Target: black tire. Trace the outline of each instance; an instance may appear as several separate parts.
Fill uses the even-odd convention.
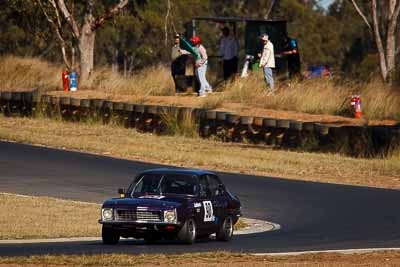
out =
[[[262,117],[254,117],[253,125],[254,124],[256,126],[261,127],[263,126],[263,122],[264,118]]]
[[[303,123],[298,121],[290,121],[290,127],[288,127],[292,130],[298,131],[302,131],[303,127]]]
[[[276,127],[279,128],[285,129],[289,129],[290,125],[290,122],[291,121],[287,120],[280,119],[276,121],[277,125]]]
[[[312,122],[304,122],[303,125],[303,130],[309,132],[313,132],[314,130],[314,123]]]
[[[216,118],[216,111],[207,111],[206,114],[206,119],[213,120],[217,119]]]
[[[228,113],[226,112],[216,112],[216,120],[221,121],[225,121]]]
[[[90,102],[92,102],[92,106],[97,109],[98,109],[102,108],[104,101],[105,100],[99,99],[94,99]]]
[[[277,124],[276,120],[274,119],[268,118],[264,118],[263,123],[263,127],[268,128],[275,128]]]
[[[90,108],[90,99],[81,99],[81,107],[88,108]]]
[[[60,97],[60,104],[63,105],[70,105],[71,101],[70,97]]]
[[[194,220],[192,219],[188,219],[180,230],[178,234],[178,239],[182,242],[188,244],[192,244],[195,242],[196,236],[196,225]]]
[[[230,124],[238,124],[240,121],[240,116],[236,114],[227,114],[226,119]]]
[[[124,111],[131,112],[135,111],[134,110],[134,104],[126,103],[124,103]]]
[[[222,241],[226,242],[231,240],[233,236],[233,221],[231,216],[227,216],[224,220],[222,224],[220,224],[219,228],[216,234],[216,238],[218,241]]]
[[[120,236],[118,232],[113,229],[109,227],[105,227],[103,224],[102,231],[102,240],[104,244],[110,245],[114,245],[118,243],[120,238]]]
[[[51,96],[50,99],[52,105],[59,105],[60,103],[60,98],[57,96]]]
[[[322,135],[328,135],[329,131],[329,126],[321,123],[315,123],[314,126],[315,131],[319,134]]]
[[[75,98],[71,98],[70,101],[70,105],[74,107],[80,107],[81,103],[81,99]]]
[[[12,92],[12,96],[11,97],[13,101],[21,101],[22,97],[22,93],[20,92]]]

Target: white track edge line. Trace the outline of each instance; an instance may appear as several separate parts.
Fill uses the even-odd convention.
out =
[[[367,248],[365,249],[348,249],[328,250],[318,250],[312,251],[314,250],[308,251],[292,252],[272,253],[251,253],[251,255],[260,256],[295,256],[307,254],[328,253],[352,254],[360,254],[373,252],[392,251],[400,251],[400,248]]]

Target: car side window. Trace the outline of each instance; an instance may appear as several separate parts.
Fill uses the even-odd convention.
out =
[[[223,194],[223,190],[221,190],[222,186],[222,184],[220,180],[216,176],[212,175],[208,175],[209,184],[212,197],[213,196],[217,196]]]
[[[208,180],[206,175],[203,175],[199,177],[200,191],[200,196],[203,197],[207,197],[211,195],[211,192],[209,186]]]

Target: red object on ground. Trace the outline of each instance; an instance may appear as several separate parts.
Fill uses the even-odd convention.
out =
[[[354,117],[360,119],[362,117],[361,104],[362,103],[361,98],[359,95],[353,95],[351,101],[351,106],[353,107],[354,113]]]
[[[69,91],[69,73],[66,71],[65,70],[62,74],[63,90],[65,91]]]

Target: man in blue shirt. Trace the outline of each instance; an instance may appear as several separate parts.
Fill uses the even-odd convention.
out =
[[[284,51],[282,55],[287,57],[289,75],[290,79],[300,75],[301,67],[301,65],[299,51],[297,40],[291,38],[286,35],[284,37],[285,46],[284,47]]]

